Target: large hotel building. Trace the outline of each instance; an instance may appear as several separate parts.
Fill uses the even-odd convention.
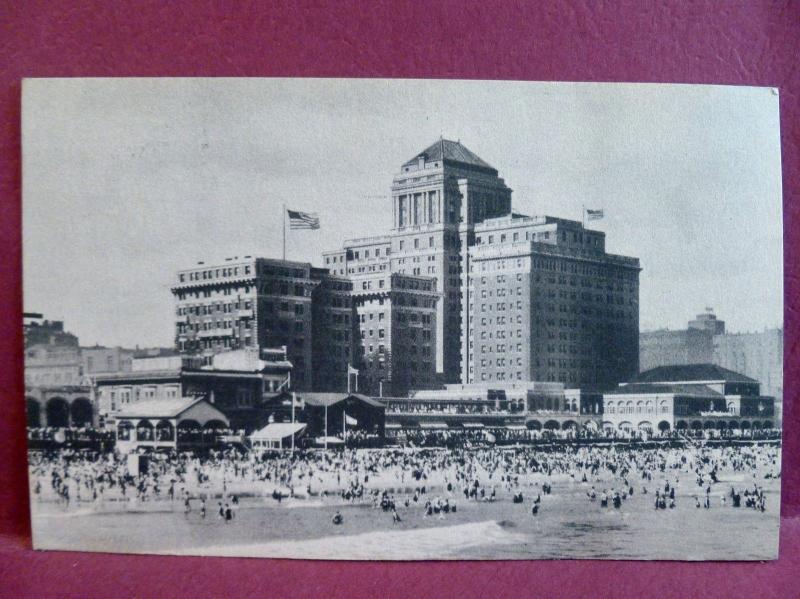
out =
[[[465,383],[518,380],[560,382],[574,386],[613,385],[638,373],[639,281],[639,259],[605,253],[605,233],[586,229],[581,222],[548,217],[528,217],[511,212],[511,192],[497,170],[458,142],[441,139],[402,165],[392,184],[393,227],[388,235],[344,241],[342,249],[323,253],[324,266],[337,276],[354,277],[390,272],[434,279],[441,298],[436,308],[436,380],[440,383]]]
[[[172,291],[176,300],[176,344],[178,351],[209,356],[228,349],[286,347],[295,389],[339,392],[347,388],[349,363],[358,368],[361,393],[402,396],[414,389],[435,388],[448,383],[472,384],[505,381],[559,382],[572,387],[613,385],[638,373],[639,259],[606,254],[604,233],[587,229],[580,222],[548,217],[528,217],[511,212],[511,191],[494,168],[458,142],[441,139],[401,166],[392,183],[392,227],[388,234],[344,241],[342,248],[322,253],[324,269],[304,263],[246,257],[180,271]]]
[[[463,236],[468,241],[463,260],[462,360],[461,370],[464,383],[513,380],[561,382],[571,386],[592,387],[613,385],[638,373],[639,259],[605,253],[604,233],[585,229],[581,223],[549,217],[527,217],[511,214],[504,217],[489,219],[470,228]]]
[[[172,291],[176,301],[176,347],[182,353],[201,355],[209,365],[214,355],[235,349],[254,348],[261,350],[284,347],[292,366],[292,387],[299,390],[344,391],[348,385],[348,367],[353,364],[359,368],[359,391],[376,395],[382,392],[393,395],[404,394],[413,387],[427,387],[435,382],[434,358],[436,351],[436,305],[439,297],[433,279],[385,271],[365,273],[350,277],[338,276],[305,263],[248,257],[243,259],[233,258],[218,264],[198,263],[194,268],[180,271]]]
[[[292,375],[294,387],[301,390],[310,390],[314,387],[337,388],[346,385],[347,365],[353,362],[353,345],[352,282],[347,278],[330,275],[327,270],[314,268],[310,264],[246,256],[244,259],[232,258],[218,264],[199,263],[193,268],[179,272],[172,292],[176,302],[176,347],[181,352],[204,355],[208,364],[214,354],[228,350],[255,347],[262,349],[284,347],[293,368]]]

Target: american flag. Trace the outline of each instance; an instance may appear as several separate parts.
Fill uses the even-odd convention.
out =
[[[588,220],[598,220],[603,218],[604,214],[603,209],[586,209]]]
[[[291,210],[287,209],[289,220],[290,229],[319,229],[320,227],[319,218],[317,214]]]

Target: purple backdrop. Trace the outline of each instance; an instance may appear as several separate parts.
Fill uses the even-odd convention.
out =
[[[223,3],[91,2],[3,2],[0,8],[0,148],[1,238],[3,242],[0,337],[3,359],[0,384],[0,596],[74,596],[317,593],[345,597],[377,594],[428,596],[434,591],[451,596],[525,595],[544,590],[568,596],[657,592],[662,596],[707,594],[744,595],[797,596],[792,580],[800,564],[800,475],[797,431],[800,415],[793,405],[794,383],[800,371],[796,363],[798,325],[797,305],[799,264],[789,259],[800,242],[800,233],[795,226],[800,209],[791,201],[799,187],[800,2],[754,1],[735,8],[731,2],[664,2],[653,8],[649,2],[531,2],[522,7],[499,1],[419,2],[342,0],[325,6],[320,2]],[[715,564],[574,562],[340,563],[31,552],[26,479],[21,324],[20,135],[20,78],[39,76],[259,76],[394,77],[708,83],[780,87],[784,184],[786,335],[784,431],[783,523],[780,560],[767,564]]]

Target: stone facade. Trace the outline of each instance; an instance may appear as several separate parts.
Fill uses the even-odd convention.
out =
[[[440,297],[436,290],[436,282],[434,278],[383,272],[353,275],[353,295],[358,339],[356,363],[359,369],[359,393],[375,395],[404,395],[414,388],[422,388],[434,384],[437,379],[435,369],[437,308]]]
[[[320,339],[330,344],[331,338],[326,335],[326,327],[332,322],[321,316],[324,312],[337,313],[350,309],[346,286],[342,280],[326,282],[330,275],[324,269],[314,269],[309,263],[246,257],[242,260],[234,258],[217,265],[198,264],[195,268],[178,272],[178,283],[171,289],[176,301],[176,348],[181,352],[203,356],[208,364],[214,354],[232,349],[251,348],[265,349],[285,346],[293,367],[293,383],[297,389],[310,390],[314,384],[312,366],[315,354],[313,342],[314,316],[316,312],[321,330]],[[336,346],[340,358],[351,351],[349,339],[342,339]],[[316,354],[318,358],[323,355],[318,346]]]
[[[608,254],[604,250],[604,233],[586,229],[578,222],[548,217],[509,216],[490,220],[475,226],[465,256],[464,296],[466,305],[462,315],[462,372],[468,382],[517,380],[558,381],[573,387],[613,385],[638,373],[639,259]]]
[[[344,241],[343,248],[323,253],[324,266],[337,275],[350,277],[388,272],[433,278],[441,298],[436,310],[436,371],[443,383],[496,380],[550,380],[573,384],[616,383],[638,371],[638,259],[605,254],[603,233],[584,229],[580,223],[547,217],[525,217],[512,213],[511,191],[495,169],[458,142],[441,139],[401,166],[391,185],[393,226],[388,235]],[[504,335],[513,332],[513,357],[497,349],[498,343],[479,343],[497,327],[496,316],[484,325],[475,296],[474,264],[492,269],[493,283],[483,274],[477,284],[500,287],[477,290],[478,295],[498,292],[503,285],[496,276],[514,279],[514,327],[509,329],[509,317],[501,327]],[[550,293],[557,293],[556,301],[545,302]],[[546,310],[557,307],[563,311],[550,314]],[[592,298],[581,299],[592,287]],[[527,267],[517,266],[518,256]],[[483,344],[486,355],[478,355]],[[517,287],[525,287],[517,297]]]

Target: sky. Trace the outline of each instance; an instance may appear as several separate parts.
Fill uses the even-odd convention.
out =
[[[282,206],[319,213],[322,229],[287,233],[287,258],[321,265],[321,251],[338,248],[344,239],[382,234],[391,228],[390,184],[401,165],[441,137],[457,140],[495,167],[511,189],[514,211],[581,220],[582,206],[604,209],[605,218],[590,225],[605,232],[607,252],[640,257],[640,323],[642,330],[685,327],[687,321],[710,306],[733,333],[783,325],[783,290],[780,141],[777,91],[771,88],[627,84],[593,84],[419,80],[217,79],[28,79],[23,84],[23,308],[59,320],[86,345],[169,346],[174,342],[172,286],[178,270],[232,256],[282,256]]]

